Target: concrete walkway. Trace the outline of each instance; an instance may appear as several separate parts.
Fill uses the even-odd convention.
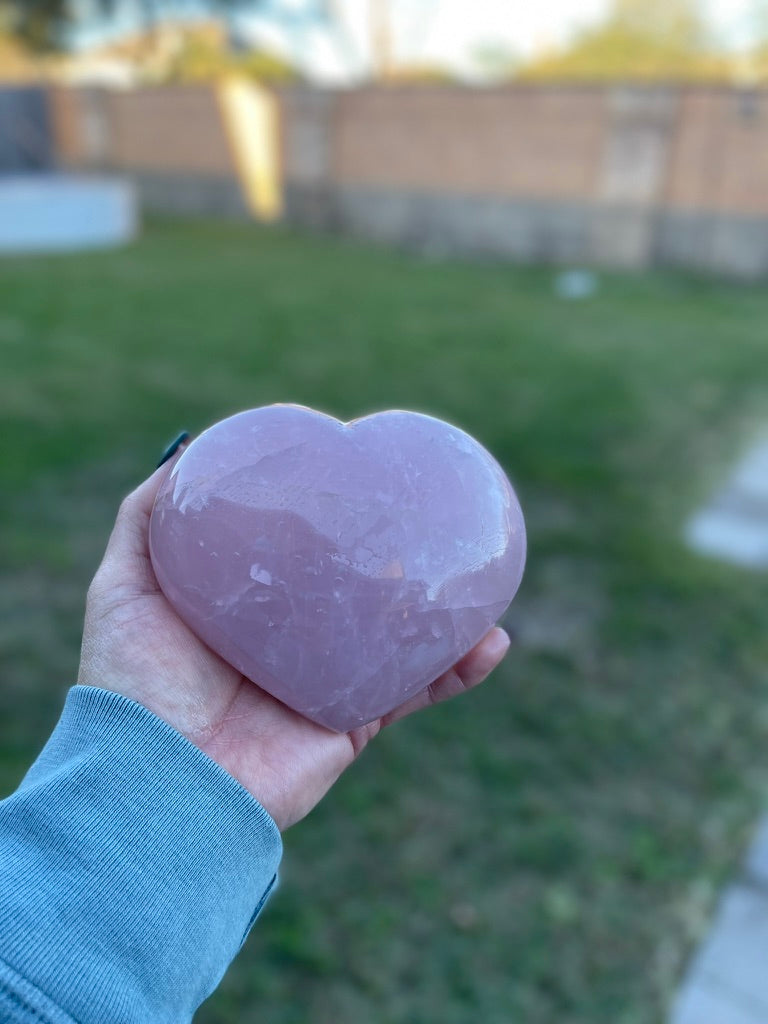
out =
[[[723,892],[710,932],[691,963],[673,1008],[670,1024],[768,1024],[768,816],[758,829],[753,845],[737,878]]]
[[[672,1010],[670,1024],[768,1024],[768,819],[767,815],[758,827],[753,844],[737,877],[722,894],[709,934],[692,960]],[[738,466],[723,490],[691,519],[686,531],[687,543],[700,552],[752,569],[768,569],[768,439],[751,450]]]
[[[764,440],[748,452],[722,490],[705,506],[692,517],[686,529],[686,539],[690,546],[704,554],[752,569],[768,569],[768,440]]]

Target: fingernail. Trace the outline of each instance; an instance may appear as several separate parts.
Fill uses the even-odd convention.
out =
[[[510,638],[504,629],[500,627],[495,627],[487,641],[487,647],[489,655],[495,660],[500,660],[506,653],[510,646],[511,641]]]
[[[182,431],[164,451],[156,467],[157,469],[166,462],[174,455],[181,445],[185,443],[189,439],[190,435],[188,431]]]

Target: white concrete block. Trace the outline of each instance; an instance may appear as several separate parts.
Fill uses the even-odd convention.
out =
[[[750,450],[737,466],[724,489],[714,496],[711,502],[694,514],[685,529],[685,539],[692,548],[704,554],[750,568],[768,568],[768,442],[764,441]]]
[[[720,902],[711,932],[694,959],[685,986],[694,988],[699,984],[721,989],[723,998],[729,992],[734,1003],[760,1013],[763,1024],[768,1021],[768,896],[757,888],[738,883],[727,888]]]
[[[759,822],[745,860],[745,871],[750,881],[765,888],[768,895],[768,814]]]
[[[765,1010],[761,1007],[755,1008],[751,1004],[743,1002],[740,997],[727,990],[702,980],[698,980],[694,983],[686,986],[680,993],[673,1009],[669,1024],[766,1024]]]
[[[77,177],[42,174],[0,179],[0,253],[71,251],[120,245],[136,235],[138,221],[137,202],[134,188],[130,182],[119,179]]]

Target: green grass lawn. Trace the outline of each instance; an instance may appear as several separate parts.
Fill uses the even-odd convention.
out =
[[[233,411],[278,401],[302,402],[346,419],[390,406],[430,412],[468,429],[498,457],[515,482],[529,525],[529,570],[505,623],[518,639],[503,668],[476,693],[401,723],[380,737],[311,817],[287,833],[281,885],[224,982],[196,1019],[204,1024],[267,1021],[271,1024],[468,1024],[657,1024],[722,882],[740,857],[768,787],[768,579],[698,559],[680,545],[684,518],[720,479],[730,459],[768,417],[768,291],[677,276],[605,276],[596,297],[571,304],[553,297],[552,271],[430,262],[354,245],[237,225],[157,224],[133,247],[114,253],[0,262],[0,664],[0,792],[9,793],[49,733],[76,670],[83,600],[121,496],[150,471],[165,443],[183,426],[196,432]]]

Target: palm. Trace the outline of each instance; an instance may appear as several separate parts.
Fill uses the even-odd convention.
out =
[[[98,615],[98,635],[104,639],[97,645],[84,642],[79,682],[109,679],[109,687],[140,703],[168,722],[226,769],[265,806],[281,827],[286,827],[312,807],[361,748],[363,737],[336,734],[304,718],[256,686],[201,643],[177,616],[155,583],[153,589],[121,590],[88,611],[85,638],[93,635],[91,617]],[[305,793],[304,805],[292,810],[295,800],[283,794]]]

